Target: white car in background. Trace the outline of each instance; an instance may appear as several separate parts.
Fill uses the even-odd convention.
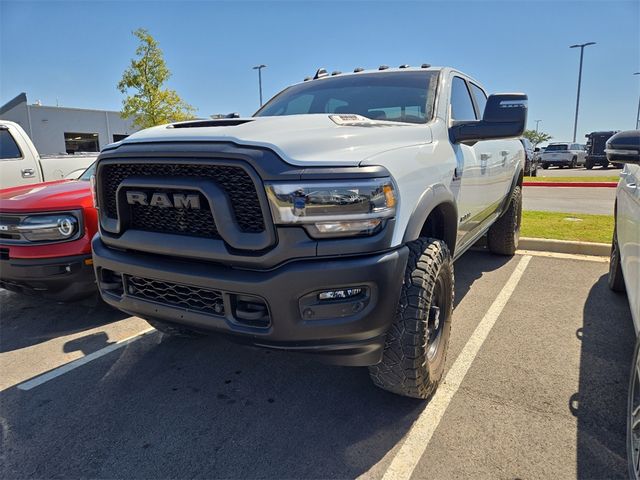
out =
[[[25,185],[71,178],[75,179],[91,165],[97,157],[98,153],[68,154],[40,156],[35,146],[27,134],[19,124],[10,121],[0,120],[0,189],[21,185]]]
[[[585,146],[577,143],[561,142],[556,142],[548,145],[542,154],[540,160],[543,168],[547,169],[551,166],[558,166],[561,168],[565,167],[574,168],[580,165],[584,166],[586,162],[586,153]]]
[[[605,151],[610,163],[625,163],[616,192],[615,215],[615,223],[611,254],[609,276],[609,285],[612,290],[620,292],[626,291],[636,334],[640,331],[640,130],[619,132],[609,139]],[[627,439],[629,467],[631,478],[640,479],[640,341],[637,341],[632,364],[628,403],[628,432]]]

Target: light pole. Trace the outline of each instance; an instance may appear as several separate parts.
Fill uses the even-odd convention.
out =
[[[588,42],[588,43],[572,45],[568,48],[580,48],[580,61],[579,72],[577,93],[576,108],[574,124],[573,138],[573,142],[575,142],[576,138],[578,118],[579,104],[580,97],[581,79],[582,74],[583,56],[585,46],[595,45],[597,42]]]
[[[538,133],[538,128],[539,122],[543,121],[541,120],[534,120],[536,124],[536,133]]]
[[[639,94],[638,109],[636,119],[636,130],[639,129],[640,123],[640,96]],[[636,72],[632,75],[640,75],[640,72]]]
[[[261,65],[254,66],[253,69],[258,71],[259,87],[260,105],[262,108],[263,102],[262,89],[261,70],[266,67],[268,66],[264,64],[259,64]]]

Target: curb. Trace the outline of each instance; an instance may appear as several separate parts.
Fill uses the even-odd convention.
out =
[[[527,182],[523,182],[523,186],[552,187],[585,187],[612,188],[616,188],[618,184],[617,182],[543,182]]]
[[[581,255],[602,256],[610,256],[611,247],[609,244],[589,242],[571,241],[524,237],[519,238],[518,249],[525,250],[542,251],[558,253],[577,254]]]

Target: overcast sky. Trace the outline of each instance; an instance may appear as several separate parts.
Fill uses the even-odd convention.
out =
[[[254,2],[118,1],[46,2],[0,0],[0,105],[24,90],[32,103],[40,99],[44,104],[118,110],[123,98],[115,87],[137,46],[130,31],[144,26],[159,42],[173,76],[169,83],[184,99],[196,107],[200,116],[231,112],[251,115],[258,107],[257,74],[250,67],[264,62],[263,83],[265,99],[323,66],[330,70],[350,71],[355,67],[375,68],[380,65],[427,64],[453,66],[478,79],[491,93],[521,91],[529,95],[529,128],[535,128],[535,119],[541,119],[540,128],[560,140],[570,139],[572,133],[580,49],[568,49],[570,44],[594,41],[598,44],[585,50],[585,55],[578,139],[590,131],[634,128],[640,92],[640,60],[640,1],[506,2],[384,2],[351,1],[331,2],[273,1]]]

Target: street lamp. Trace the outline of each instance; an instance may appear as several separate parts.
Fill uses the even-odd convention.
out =
[[[268,66],[264,64],[263,64],[258,65],[253,67],[254,70],[258,70],[259,87],[260,103],[261,108],[263,104],[262,88],[261,71],[261,70],[266,67]]]
[[[534,120],[536,124],[536,133],[538,133],[538,126],[539,122],[543,121],[541,120]]]
[[[640,121],[640,96],[639,94],[638,109],[636,119],[636,130],[639,129]],[[640,72],[636,72],[632,75],[640,75]]]
[[[576,108],[574,124],[573,139],[575,143],[576,139],[579,106],[580,94],[581,82],[583,59],[583,54],[585,46],[595,45],[597,42],[588,42],[588,43],[572,45],[568,48],[580,48],[580,61],[579,72],[577,93]]]

